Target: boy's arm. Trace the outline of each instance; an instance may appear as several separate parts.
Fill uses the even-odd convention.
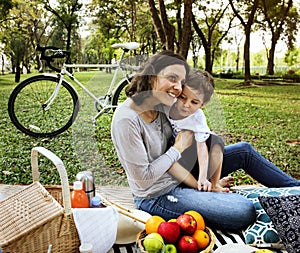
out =
[[[199,181],[198,179],[199,188],[197,189],[207,191],[211,191],[211,183],[208,181],[207,176],[209,159],[208,150],[207,146],[205,142],[198,142],[197,140],[197,152],[199,168]]]
[[[181,182],[182,182],[186,185],[192,188],[198,189],[198,183],[197,181],[192,174],[178,163],[176,162],[170,167],[169,172],[169,173]]]

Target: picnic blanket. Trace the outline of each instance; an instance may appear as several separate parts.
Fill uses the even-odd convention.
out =
[[[127,207],[131,209],[135,208],[131,193],[130,188],[126,187],[116,186],[99,186],[96,191],[100,194],[113,201],[119,204]],[[216,250],[224,245],[231,244],[238,245],[245,244],[245,239],[243,231],[237,231],[231,232],[224,230],[220,230],[212,229],[216,237],[216,242],[212,252],[215,252]],[[133,244],[121,245],[115,244],[109,252],[110,253],[124,253],[129,252],[127,253],[135,252],[134,247],[134,242]],[[279,253],[286,253],[286,250],[274,249],[270,249],[274,252]]]
[[[124,206],[130,209],[134,209],[135,208],[132,197],[129,187],[115,186],[98,186],[95,194],[100,194],[104,196],[112,201]],[[229,232],[230,231],[212,229],[216,237],[216,242],[214,248],[212,252],[214,252],[223,245],[232,244],[245,244],[245,238],[242,232],[243,231]],[[25,186],[7,185],[0,184],[0,200],[22,189]],[[124,245],[114,244],[112,248],[107,253],[131,253],[135,252],[134,247],[134,243]],[[277,249],[271,249],[277,253],[286,253],[286,251]]]

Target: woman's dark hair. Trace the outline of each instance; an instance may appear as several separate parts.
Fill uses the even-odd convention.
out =
[[[165,50],[156,54],[149,58],[141,67],[138,72],[133,79],[130,84],[126,89],[126,96],[131,97],[136,104],[139,105],[144,101],[144,99],[152,95],[152,84],[153,78],[155,78],[161,70],[169,66],[177,64],[185,66],[186,72],[186,78],[189,72],[189,67],[184,58],[180,55],[168,50]]]

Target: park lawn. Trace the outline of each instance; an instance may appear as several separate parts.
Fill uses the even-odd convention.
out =
[[[226,144],[234,143],[238,141],[248,141],[263,155],[288,173],[300,179],[299,156],[299,142],[300,86],[296,84],[292,85],[277,85],[259,86],[243,88],[237,85],[241,80],[232,80],[216,79],[216,94],[208,105],[205,111],[212,129],[224,137]],[[0,183],[13,184],[31,184],[30,150],[35,146],[42,146],[50,150],[62,159],[67,170],[70,183],[74,181],[75,176],[79,171],[87,169],[94,169],[97,184],[127,185],[125,174],[119,163],[110,138],[110,125],[112,113],[106,114],[100,117],[94,126],[90,118],[95,115],[94,102],[85,94],[79,90],[81,108],[77,120],[69,130],[54,138],[35,138],[25,135],[16,129],[10,121],[7,111],[7,104],[10,93],[15,86],[13,75],[0,76],[0,89],[1,101],[0,112],[1,116],[0,155]],[[104,94],[105,84],[109,83],[111,75],[101,72],[82,72],[75,74],[79,79],[87,83],[88,88],[96,92],[100,96]],[[46,158],[39,156],[39,163],[41,175],[41,182],[45,184],[60,184],[59,176],[54,167]],[[240,171],[235,174],[237,184],[254,183],[252,179]],[[29,76],[22,75],[22,80]]]

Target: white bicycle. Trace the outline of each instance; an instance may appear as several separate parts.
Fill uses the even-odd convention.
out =
[[[70,52],[54,47],[47,47],[37,46],[36,50],[41,52],[40,59],[45,60],[47,65],[59,74],[40,74],[26,79],[16,86],[9,97],[8,108],[8,113],[13,124],[20,130],[28,135],[36,137],[53,137],[65,131],[72,125],[76,118],[80,107],[78,94],[75,88],[65,78],[66,75],[88,94],[95,102],[95,106],[98,112],[93,118],[94,121],[104,113],[116,108],[119,103],[125,99],[125,89],[132,79],[134,74],[127,75],[127,70],[136,71],[137,67],[131,66],[125,63],[124,57],[126,53],[139,47],[139,44],[135,42],[117,44],[111,46],[116,49],[123,48],[122,54],[116,64],[67,64],[68,60],[70,56]],[[105,95],[98,98],[80,82],[68,69],[72,68],[111,68],[115,70],[111,82]],[[53,65],[54,59],[63,58],[64,60],[62,67],[58,68]],[[123,79],[117,83],[117,78],[121,72]]]

